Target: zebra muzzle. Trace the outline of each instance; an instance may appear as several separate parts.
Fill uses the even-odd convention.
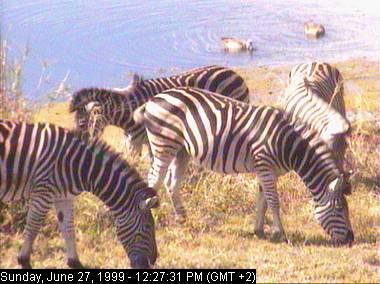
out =
[[[148,258],[142,255],[138,254],[132,254],[128,257],[130,258],[130,263],[132,268],[137,269],[150,269],[152,266]]]
[[[354,235],[352,230],[350,230],[347,232],[346,239],[346,243],[347,243],[349,247],[353,247],[352,246],[354,242]]]
[[[335,239],[333,242],[334,246],[337,247],[347,245],[351,248],[354,242],[354,234],[352,230],[348,230],[344,239]]]

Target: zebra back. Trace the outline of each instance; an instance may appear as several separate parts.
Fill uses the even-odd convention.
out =
[[[180,87],[196,87],[218,93],[235,99],[241,101],[248,101],[249,90],[242,77],[231,69],[225,67],[214,65],[192,69],[179,74],[166,77],[142,80],[135,76],[133,82],[123,91],[127,94],[130,94],[137,97],[137,100],[143,101],[140,104],[144,103],[155,95],[171,88]]]
[[[331,172],[338,176],[340,171],[336,167],[329,148],[321,141],[317,133],[306,127],[306,124],[299,120],[291,120],[288,114],[279,109],[267,106],[257,106],[245,104],[217,94],[196,88],[181,87],[168,90],[157,95],[150,101],[146,105],[144,113],[144,122],[150,133],[150,141],[161,140],[166,137],[165,145],[175,150],[176,145],[185,143],[187,151],[203,165],[212,170],[225,173],[242,172],[244,168],[251,172],[251,167],[241,166],[238,172],[234,170],[239,162],[252,163],[252,161],[242,157],[252,157],[267,153],[279,168],[280,172],[298,169],[294,165],[296,159],[302,159],[305,154],[301,151],[296,151],[291,155],[290,150],[294,145],[294,141],[302,141],[303,150],[308,150],[312,156],[315,151],[325,153],[324,157],[312,157],[311,160],[319,163],[325,167],[335,169]]]
[[[78,129],[82,129],[93,133],[97,133],[96,137],[102,132],[102,128],[89,130],[92,126],[87,123],[91,120],[90,116],[100,116],[90,111],[86,111],[84,105],[92,100],[99,102],[102,108],[103,117],[103,121],[102,125],[112,124],[123,128],[128,136],[132,144],[140,144],[144,140],[145,132],[143,126],[136,124],[133,120],[132,112],[152,98],[156,94],[174,87],[184,86],[197,87],[209,90],[242,101],[248,101],[249,91],[242,77],[232,70],[221,66],[214,65],[190,70],[180,74],[168,77],[143,80],[139,76],[134,76],[130,85],[123,89],[112,90],[98,89],[83,89],[74,94],[70,110],[76,112],[76,124]],[[84,127],[85,123],[88,127]],[[91,124],[96,126],[96,123]]]

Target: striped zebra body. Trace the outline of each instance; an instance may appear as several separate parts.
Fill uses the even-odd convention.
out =
[[[343,164],[346,147],[346,137],[350,131],[351,127],[349,122],[346,117],[344,98],[343,78],[338,69],[327,63],[311,62],[313,63],[301,64],[294,67],[289,74],[289,83],[283,99],[283,106],[286,112],[290,113],[293,119],[299,119],[307,124],[313,129],[318,132],[320,136],[328,145],[332,149],[339,166],[343,169]]]
[[[90,137],[98,137],[102,132],[104,127],[109,124],[118,126],[124,129],[129,145],[130,149],[133,154],[140,155],[143,142],[146,138],[144,126],[134,123],[132,112],[145,103],[158,93],[174,87],[187,86],[202,88],[228,96],[241,101],[248,101],[249,90],[242,77],[232,70],[224,67],[213,65],[187,71],[178,75],[162,78],[143,80],[139,77],[135,75],[131,84],[127,87],[123,89],[83,89],[75,93],[70,107],[71,112],[76,112],[76,123],[79,130],[90,132]],[[102,115],[98,115],[99,109],[93,110],[91,106],[85,109],[87,104],[95,102],[102,107]],[[102,120],[100,123],[93,122],[87,123],[90,121]]]
[[[185,172],[189,155],[203,166],[211,170],[227,174],[253,172],[257,174],[262,190],[274,216],[273,231],[275,236],[284,236],[284,231],[280,220],[278,195],[276,189],[277,177],[294,169],[312,193],[316,206],[316,217],[328,234],[338,243],[352,242],[353,235],[348,215],[348,209],[342,185],[343,177],[332,156],[331,152],[315,132],[305,130],[305,127],[296,127],[291,125],[282,111],[269,107],[248,105],[207,91],[194,88],[175,88],[157,95],[145,105],[144,121],[153,155],[153,161],[148,177],[148,184],[154,188],[158,188],[167,173],[168,167],[174,163],[177,167],[172,172],[171,182],[167,186],[174,203],[180,204],[179,188]],[[255,232],[263,231],[264,216],[257,216]]]
[[[73,220],[73,198],[85,190],[95,195],[107,205],[115,216],[118,237],[127,252],[133,267],[145,267],[155,262],[157,253],[154,228],[154,222],[149,208],[157,204],[156,193],[140,177],[137,172],[107,146],[96,141],[89,144],[85,143],[75,134],[55,125],[43,124],[30,124],[0,120],[0,201],[7,202],[23,199],[29,199],[29,206],[23,244],[18,259],[23,268],[30,268],[30,258],[33,242],[51,206],[55,204],[60,229],[64,237],[67,251],[68,263],[70,267],[81,267],[76,250]]]

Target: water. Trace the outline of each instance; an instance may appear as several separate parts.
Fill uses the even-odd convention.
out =
[[[180,0],[144,0],[140,1],[122,0],[107,1],[89,0],[3,0],[1,9],[2,13],[1,25],[3,38],[7,37],[11,54],[20,56],[22,49],[27,46],[31,49],[25,65],[24,78],[24,93],[32,100],[40,99],[50,90],[55,89],[64,78],[73,90],[84,87],[94,86],[103,87],[121,87],[127,85],[131,72],[136,72],[148,77],[162,76],[190,68],[211,64],[221,64],[229,66],[247,66],[294,64],[310,60],[334,61],[357,57],[366,57],[379,61],[380,41],[380,18],[376,1],[363,0],[359,1],[335,0],[308,1],[280,0],[213,0],[209,1],[201,0],[184,1]],[[256,51],[252,56],[245,54],[235,55],[223,53],[220,38],[224,36],[230,36],[253,40]],[[311,19],[322,24],[326,27],[326,36],[319,40],[305,40],[303,32],[303,23]]]

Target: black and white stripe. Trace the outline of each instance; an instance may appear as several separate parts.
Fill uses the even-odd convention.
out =
[[[242,101],[248,101],[249,90],[242,77],[232,70],[224,67],[213,65],[187,71],[178,75],[162,78],[144,80],[136,75],[130,85],[124,89],[100,89],[92,88],[79,90],[73,96],[70,108],[70,112],[76,112],[76,119],[77,129],[89,132],[91,137],[97,137],[103,132],[103,128],[108,124],[118,126],[124,129],[129,143],[130,150],[135,154],[140,155],[143,142],[146,137],[145,130],[141,125],[136,124],[133,120],[132,112],[142,105],[158,93],[174,87],[187,86],[205,89]],[[100,106],[102,115],[99,115],[99,108],[93,106]]]
[[[137,172],[107,146],[97,141],[87,144],[75,134],[55,125],[43,124],[30,124],[0,120],[0,201],[7,202],[23,199],[29,199],[29,206],[23,244],[18,259],[23,268],[30,268],[30,258],[33,242],[50,208],[54,203],[59,222],[59,226],[65,240],[69,267],[81,267],[76,250],[73,220],[73,197],[84,191],[91,192],[104,202],[114,214],[116,221],[117,235],[127,252],[133,267],[146,267],[155,262],[157,253],[153,218],[149,209],[157,204],[156,192],[147,186]]]
[[[338,69],[327,63],[312,62],[311,63],[299,64],[292,69],[289,74],[289,83],[283,99],[283,106],[286,112],[290,113],[294,119],[299,119],[307,124],[313,129],[318,132],[320,136],[328,145],[333,150],[339,166],[343,169],[343,164],[346,147],[346,140],[351,128],[350,124],[346,116],[344,97],[343,77]]]
[[[174,88],[158,94],[146,104],[143,118],[153,155],[153,162],[148,177],[148,184],[155,189],[161,184],[167,173],[168,168],[173,166],[171,182],[167,183],[174,204],[182,206],[178,190],[190,156],[203,166],[214,171],[227,174],[255,172],[259,178],[260,186],[265,195],[259,203],[267,200],[274,216],[273,225],[273,234],[284,237],[284,233],[279,214],[279,202],[276,186],[277,177],[292,170],[298,174],[310,191],[316,204],[316,217],[328,234],[338,243],[352,243],[353,235],[348,215],[348,209],[342,184],[344,177],[334,160],[331,152],[324,142],[319,139],[318,135],[302,126],[290,124],[283,112],[275,108],[264,106],[253,106],[224,97],[204,90],[193,88]],[[263,232],[264,216],[259,214],[256,221],[255,232]],[[182,208],[176,208],[180,212]]]

